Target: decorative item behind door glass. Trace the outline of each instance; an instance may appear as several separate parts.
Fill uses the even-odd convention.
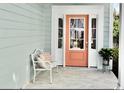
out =
[[[96,49],[96,40],[92,40],[92,44],[91,45],[92,49]]]
[[[62,48],[63,44],[63,20],[64,19],[60,18],[58,20],[58,48]]]
[[[84,47],[84,19],[82,18],[78,19],[80,18],[75,19],[77,18],[73,18],[71,19],[70,20],[70,49],[83,49]]]
[[[96,49],[96,18],[92,18],[92,23],[91,21],[92,25],[92,26],[91,30],[92,32],[91,41],[92,41],[91,46],[92,49]]]

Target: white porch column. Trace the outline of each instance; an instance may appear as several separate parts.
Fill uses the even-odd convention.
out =
[[[120,4],[120,22],[121,20],[120,25],[120,31],[119,44],[119,79],[120,89],[124,89],[124,4]]]

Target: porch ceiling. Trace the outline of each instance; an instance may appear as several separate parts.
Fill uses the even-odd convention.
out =
[[[114,89],[117,85],[117,79],[114,74],[110,71],[111,72],[107,72],[103,73],[102,71],[98,71],[96,68],[92,68],[88,69],[90,68],[73,67],[64,67],[66,68],[59,67],[59,71],[57,74],[54,68],[53,73],[53,84],[49,84],[49,72],[42,72],[37,76],[36,81],[35,83],[31,83],[28,85],[27,85],[25,89]]]

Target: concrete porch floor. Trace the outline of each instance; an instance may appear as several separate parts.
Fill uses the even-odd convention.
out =
[[[49,71],[40,72],[40,74],[36,77],[36,81],[35,83],[31,83],[26,86],[25,89],[114,89],[117,85],[117,79],[113,73],[113,72],[109,71],[111,72],[105,72],[99,71],[95,68],[91,68],[75,67],[68,67],[62,68],[64,67],[59,67],[59,71],[60,72],[56,73],[56,68],[53,69],[53,84],[50,84],[49,81]]]

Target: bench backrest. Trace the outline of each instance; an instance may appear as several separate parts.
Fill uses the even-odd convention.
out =
[[[33,69],[35,69],[36,65],[36,54],[32,53],[31,55],[31,59],[33,64]]]
[[[33,65],[33,69],[37,68],[36,67],[36,63],[37,59],[36,58],[38,55],[39,54],[43,52],[43,50],[39,49],[35,49],[34,53],[31,54],[31,58]]]

